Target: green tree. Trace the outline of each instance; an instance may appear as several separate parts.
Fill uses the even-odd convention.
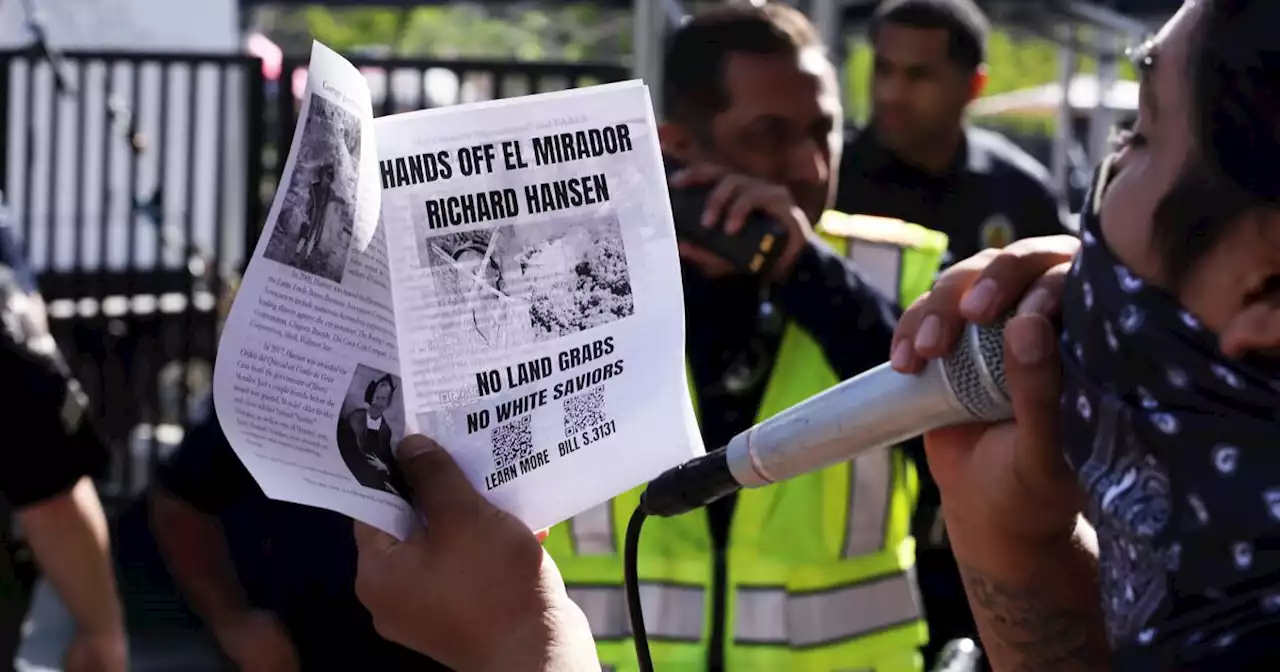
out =
[[[342,52],[376,45],[388,47],[393,55],[445,58],[581,61],[586,60],[618,60],[630,52],[630,18],[627,13],[602,9],[590,3],[576,2],[544,7],[515,6],[494,8],[472,3],[404,9],[333,9],[313,6],[300,11],[301,23],[311,36]]]

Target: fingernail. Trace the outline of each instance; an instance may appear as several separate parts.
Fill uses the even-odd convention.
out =
[[[962,299],[960,305],[961,312],[973,316],[985,314],[989,310],[995,299],[998,288],[994,280],[987,278],[980,281],[971,288]]]
[[[1047,289],[1042,288],[1038,288],[1022,299],[1017,309],[1017,315],[1037,315],[1048,316],[1054,300]]]
[[[1026,320],[1009,323],[1007,330],[1014,357],[1021,363],[1025,365],[1038,364],[1046,355],[1048,348],[1048,343],[1044,331],[1036,321]]]
[[[894,369],[905,369],[909,366],[912,355],[911,343],[904,339],[899,341],[893,346],[891,354],[891,364]]]
[[[917,350],[926,350],[934,348],[938,346],[941,338],[941,326],[940,319],[935,315],[929,315],[924,318],[921,324],[914,343]]]
[[[703,214],[702,218],[701,223],[703,227],[710,227],[714,225],[714,218],[711,213],[708,212]]]
[[[397,448],[397,454],[400,459],[405,461],[410,460],[438,449],[440,447],[434,441],[420,435],[413,435],[403,439]]]

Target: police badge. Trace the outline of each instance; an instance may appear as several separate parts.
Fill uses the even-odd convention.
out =
[[[986,220],[979,229],[980,243],[982,248],[1003,248],[1015,240],[1015,233],[1012,225],[1008,218],[1001,214],[997,213]]]

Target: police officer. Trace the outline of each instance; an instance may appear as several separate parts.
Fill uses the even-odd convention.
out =
[[[704,444],[713,449],[754,424],[884,361],[895,321],[895,305],[928,289],[946,247],[946,237],[921,227],[881,219],[853,218],[829,210],[842,141],[840,101],[833,68],[813,27],[802,14],[778,2],[761,6],[735,5],[708,10],[681,27],[667,45],[662,106],[667,120],[659,129],[675,202],[684,203],[701,188],[701,207],[676,209],[684,294],[688,371]],[[650,520],[638,564],[643,593],[658,606],[648,616],[656,668],[685,670],[830,670],[834,660],[851,669],[918,670],[925,629],[910,570],[914,561],[908,524],[914,500],[915,471],[899,450],[885,449],[786,484],[742,493],[685,516]],[[623,591],[621,542],[639,492],[631,492],[552,529],[545,544],[590,623],[603,665],[634,669]],[[737,268],[699,230],[719,231],[721,244],[746,236],[750,213],[762,214],[788,232],[775,267],[765,274]]]
[[[1065,232],[1059,205],[1049,187],[1045,168],[1001,135],[964,124],[965,108],[980,95],[986,82],[985,61],[987,20],[972,0],[886,0],[875,10],[869,32],[874,52],[871,119],[868,128],[852,141],[843,158],[836,207],[842,211],[902,218],[948,234],[951,260],[965,259],[986,248],[999,248],[1017,239]],[[932,637],[925,657],[930,660],[944,641],[959,637],[978,637],[939,514],[940,497],[925,469],[915,523],[918,545],[918,576]]]
[[[64,666],[67,671],[125,672],[127,662],[127,647],[121,606],[118,600],[108,538],[107,521],[91,477],[105,466],[110,455],[106,445],[88,417],[87,400],[65,363],[48,328],[44,303],[12,230],[12,224],[0,194],[0,370],[9,393],[0,407],[0,424],[6,433],[0,444],[0,602],[0,669],[11,669],[38,568],[74,619],[75,635],[65,655]]]
[[[846,212],[901,218],[949,235],[951,259],[964,259],[985,248],[1000,247],[1018,238],[1064,233],[1060,206],[1048,184],[1049,176],[1043,166],[1000,134],[967,126],[963,121],[967,105],[981,94],[986,82],[985,62],[986,18],[972,0],[887,0],[875,11],[869,30],[875,57],[871,88],[872,110],[869,127],[852,141],[842,160],[836,209]]]

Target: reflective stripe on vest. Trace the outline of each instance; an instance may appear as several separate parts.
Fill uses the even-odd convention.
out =
[[[851,462],[852,476],[846,520],[846,532],[842,555],[847,558],[856,557],[877,551],[884,547],[889,504],[893,485],[893,466],[890,448],[886,447],[860,455]]]
[[[847,242],[846,257],[852,261],[858,269],[861,276],[874,288],[886,297],[899,298],[901,291],[903,260],[903,250],[897,246],[850,239]]]
[[[583,512],[567,521],[573,552],[577,555],[606,555],[614,553],[618,547],[614,532],[613,511],[613,500],[609,500]]]
[[[862,278],[885,296],[897,301],[904,307],[909,306],[916,298],[930,287],[949,244],[946,234],[900,220],[827,211],[820,220],[817,229],[827,243],[854,263]]]
[[[842,555],[847,558],[860,556],[883,549],[891,491],[893,486],[891,449],[887,447],[860,455],[850,463],[853,481],[850,491],[846,517],[846,532]],[[613,516],[613,499],[585,511],[566,522],[575,555],[608,555],[616,552],[618,547]]]
[[[641,581],[639,589],[647,633],[649,639],[698,642],[701,638],[707,597],[706,590],[699,586],[683,586]],[[598,641],[603,641],[630,638],[632,631],[624,586],[590,586],[574,585],[567,588],[568,595],[582,610],[588,619],[593,636]]]
[[[913,572],[908,571],[815,592],[788,592],[785,588],[743,587],[738,590],[734,638],[738,643],[786,645],[795,648],[820,646],[858,638],[920,619],[921,609]]]

